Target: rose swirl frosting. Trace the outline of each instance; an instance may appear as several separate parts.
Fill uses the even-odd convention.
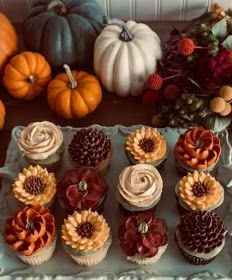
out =
[[[126,167],[122,172],[119,177],[119,181],[118,188],[120,194],[125,201],[135,206],[142,207],[147,207],[160,199],[163,186],[163,182],[161,177],[159,173],[156,168],[149,164],[137,164],[137,165]]]
[[[60,129],[56,125],[52,123],[47,121],[41,122],[35,122],[30,124],[22,131],[18,141],[18,146],[20,150],[24,153],[27,158],[34,160],[42,160],[47,158],[58,150],[61,145],[63,141],[63,135]]]

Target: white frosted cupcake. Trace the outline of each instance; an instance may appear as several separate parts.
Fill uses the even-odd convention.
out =
[[[111,238],[110,229],[106,221],[103,216],[89,210],[86,210],[79,213],[75,211],[72,215],[69,215],[62,226],[62,239],[64,248],[66,252],[70,255],[74,262],[79,265],[86,266],[92,266],[97,264],[101,262],[106,256],[108,250],[111,244]]]
[[[180,180],[177,184],[175,189],[177,201],[177,206],[178,210],[181,215],[190,211],[202,210],[207,211],[215,210],[217,208],[223,203],[224,199],[224,190],[220,183],[211,175],[207,173],[195,171],[193,173],[189,173]]]
[[[36,166],[29,166],[28,168],[24,168],[22,172],[18,174],[17,178],[14,181],[12,185],[12,189],[15,197],[19,204],[24,207],[26,205],[35,206],[37,205],[46,207],[50,207],[55,197],[56,191],[56,181],[54,173],[49,173],[46,168],[43,168],[38,165]]]
[[[5,225],[5,230],[4,234],[5,240],[8,245],[24,263],[28,264],[32,266],[36,266],[48,261],[54,253],[56,245],[56,234],[55,221],[54,217],[47,208],[37,206],[35,207],[27,207],[20,211],[15,213],[13,217],[6,220]]]
[[[123,210],[127,213],[139,212],[149,210],[154,210],[159,201],[160,200],[163,188],[163,181],[160,174],[156,168],[149,164],[136,164],[136,165],[125,167],[119,176],[119,180],[117,190],[117,199]]]
[[[47,121],[41,122],[35,122],[30,124],[22,131],[20,136],[18,140],[18,147],[22,152],[26,160],[30,164],[35,165],[39,165],[44,168],[46,168],[50,171],[54,171],[58,169],[61,165],[64,152],[63,135],[60,129],[56,125],[52,123]]]

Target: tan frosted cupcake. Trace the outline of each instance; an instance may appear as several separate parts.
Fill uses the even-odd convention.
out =
[[[48,207],[52,204],[54,198],[56,193],[56,181],[55,177],[53,173],[49,173],[46,168],[42,168],[38,165],[36,166],[29,166],[28,168],[24,168],[22,172],[18,174],[17,177],[12,185],[12,189],[15,197],[20,204],[24,206],[27,205],[35,206],[36,205]]]
[[[168,156],[168,148],[167,143],[165,139],[161,133],[155,128],[147,127],[141,127],[135,131],[130,134],[127,139],[125,146],[127,156],[129,160],[132,164],[144,163],[148,163],[156,167],[160,166]]]
[[[54,217],[47,208],[37,206],[35,207],[26,207],[21,211],[16,212],[13,217],[6,220],[5,225],[5,229],[4,234],[5,240],[8,245],[24,263],[28,264],[32,266],[36,266],[48,261],[52,256],[55,250],[56,244],[56,234],[55,221]]]
[[[88,266],[92,266],[97,264],[101,262],[105,257],[110,246],[111,242],[111,238],[110,229],[106,221],[103,216],[89,210],[87,210],[79,213],[75,211],[72,215],[69,215],[62,226],[62,239],[64,248],[66,252],[70,255],[74,262],[79,265]]]
[[[163,188],[163,181],[160,174],[156,168],[149,164],[136,164],[136,165],[125,167],[119,176],[119,180],[117,190],[117,199],[119,203],[123,209],[126,213],[140,212],[148,210],[154,210],[159,201],[160,200]]]
[[[180,180],[176,186],[175,193],[176,191],[177,205],[180,215],[190,211],[200,210],[205,211],[209,211],[214,210],[222,204],[224,200],[224,190],[220,183],[211,175],[208,173],[194,171],[193,173],[189,173]]]
[[[24,128],[18,140],[18,147],[22,152],[27,162],[32,165],[39,165],[44,168],[46,168],[50,171],[55,171],[61,166],[63,157],[64,151],[63,135],[59,127],[52,123],[48,121],[44,121],[42,122],[35,122],[30,124]]]

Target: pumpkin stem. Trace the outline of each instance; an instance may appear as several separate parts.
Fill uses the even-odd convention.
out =
[[[63,1],[61,0],[52,0],[47,6],[47,10],[49,11],[53,9],[56,9],[58,14],[62,16],[64,16],[68,14],[68,10]]]
[[[66,64],[63,65],[63,66],[65,70],[69,80],[69,86],[71,89],[75,89],[77,87],[77,83],[73,76],[69,66]]]
[[[121,20],[113,18],[109,18],[105,16],[103,18],[103,24],[106,26],[110,25],[114,25],[118,26],[123,29],[122,30],[119,36],[119,39],[125,42],[127,42],[132,41],[134,36],[128,28],[126,24]]]
[[[33,74],[30,74],[28,77],[28,81],[32,84],[36,83],[35,82],[35,78]]]

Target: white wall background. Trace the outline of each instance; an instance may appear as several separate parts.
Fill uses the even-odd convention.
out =
[[[138,21],[147,21],[174,20],[188,20],[195,17],[200,15],[206,8],[211,6],[214,1],[226,8],[232,8],[232,0],[216,0],[218,1],[210,0],[96,0],[100,5],[108,16],[119,18],[124,20],[129,19],[134,19]],[[34,0],[0,0],[0,11],[6,13],[10,17],[13,22],[22,22],[25,17],[29,11],[32,5]]]

